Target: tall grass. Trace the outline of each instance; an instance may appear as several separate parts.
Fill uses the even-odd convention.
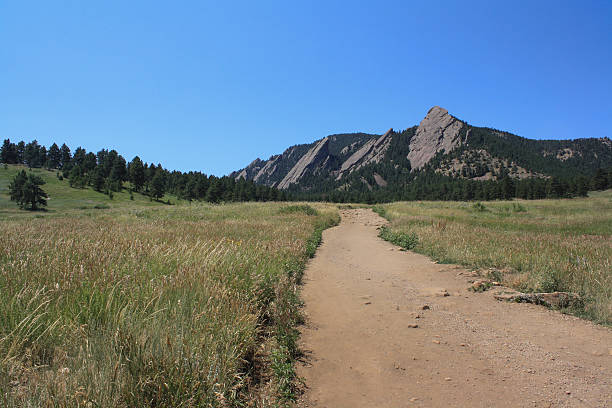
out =
[[[579,293],[584,301],[582,307],[572,312],[604,324],[612,324],[612,191],[607,191],[585,199],[496,202],[485,202],[475,206],[469,203],[449,202],[406,202],[383,205],[384,214],[391,220],[391,231],[414,234],[419,238],[415,250],[428,255],[441,262],[462,264],[474,268],[497,268],[506,272],[502,276],[505,283],[523,291],[569,291]]]
[[[263,387],[255,383],[267,377],[259,375],[255,357],[264,342],[273,343],[272,349],[277,353],[294,345],[294,328],[298,305],[296,284],[307,257],[313,253],[313,239],[320,229],[337,221],[337,215],[333,207],[317,206],[317,215],[307,215],[302,212],[280,213],[280,205],[251,203],[219,206],[199,205],[170,207],[114,209],[41,219],[4,219],[0,223],[0,406],[90,406],[117,407],[148,406],[166,407],[215,406],[240,406],[250,400],[273,401],[275,394],[266,399],[252,394]],[[271,389],[289,392],[282,382],[292,378],[273,376]]]

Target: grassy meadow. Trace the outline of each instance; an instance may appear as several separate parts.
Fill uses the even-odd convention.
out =
[[[74,189],[49,170],[32,170],[43,178],[49,199],[46,211],[24,212],[8,199],[7,186],[21,166],[0,167],[0,401],[2,407],[122,407],[145,406],[169,407],[284,406],[294,398],[296,346],[299,302],[298,287],[306,260],[314,254],[323,229],[338,222],[338,208],[353,208],[348,205],[277,203],[250,203],[215,205],[183,202],[169,195],[159,203],[139,194],[115,193],[112,199],[90,189]],[[571,291],[581,294],[585,304],[572,312],[604,324],[612,324],[612,191],[593,193],[587,199],[471,203],[453,202],[399,202],[374,207],[392,221],[384,233],[386,238],[446,263],[458,263],[474,268],[496,268],[503,283],[524,291]]]
[[[270,203],[163,205],[139,196],[133,201],[119,193],[112,199],[90,190],[70,189],[52,173],[44,187],[50,196],[48,212],[21,212],[0,193],[0,406],[15,407],[39,406],[128,407],[260,406],[281,405],[291,399],[299,301],[296,287],[306,260],[314,253],[322,229],[339,221],[335,206]],[[90,196],[85,206],[82,195]]]
[[[396,202],[375,208],[391,220],[389,230],[396,235],[403,236],[413,245],[415,251],[425,254],[442,263],[458,263],[475,269],[484,268],[497,268],[496,279],[500,279],[507,285],[522,291],[570,291],[581,295],[584,303],[571,312],[607,325],[612,324],[612,190],[591,193],[589,198],[527,201],[522,200],[476,203],[458,202]]]

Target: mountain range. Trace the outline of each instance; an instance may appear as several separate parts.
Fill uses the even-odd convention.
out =
[[[339,134],[330,135],[309,144],[301,144],[290,147],[281,154],[275,155],[266,160],[256,159],[243,169],[233,172],[230,176],[238,180],[242,178],[264,185],[294,192],[338,192],[354,190],[381,191],[401,188],[420,177],[433,176],[450,180],[496,181],[507,177],[513,180],[544,179],[554,178],[567,179],[578,176],[590,177],[597,169],[612,167],[612,141],[608,138],[579,138],[571,140],[534,140],[491,128],[474,126],[449,114],[447,110],[435,105],[427,113],[419,125],[398,131],[391,129],[379,135],[363,133]]]

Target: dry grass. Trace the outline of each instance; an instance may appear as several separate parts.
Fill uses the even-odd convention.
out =
[[[447,202],[425,202],[395,203],[381,206],[392,221],[391,229],[400,232],[416,233],[419,243],[414,250],[428,255],[441,262],[462,264],[474,268],[496,268],[507,271],[503,275],[504,282],[522,291],[569,291],[578,293],[584,298],[584,305],[572,312],[604,324],[612,324],[612,191],[593,194],[587,199],[498,202],[485,202],[482,207],[469,203]]]
[[[251,203],[219,206],[201,205],[150,208],[140,207],[91,212],[71,213],[70,217],[4,219],[0,223],[0,406],[88,406],[119,407],[148,406],[232,406],[256,399],[252,394],[258,386],[254,357],[263,342],[272,343],[276,354],[294,344],[287,338],[295,324],[297,301],[295,284],[309,254],[313,252],[312,232],[336,221],[338,213],[331,207],[316,205],[317,215],[279,213],[280,205]]]

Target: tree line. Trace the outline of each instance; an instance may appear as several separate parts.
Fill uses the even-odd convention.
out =
[[[145,163],[137,155],[129,162],[115,150],[102,149],[96,153],[87,151],[79,146],[73,151],[64,143],[61,147],[54,142],[48,149],[34,140],[26,144],[23,140],[14,144],[7,138],[0,148],[0,162],[7,164],[19,164],[34,168],[45,168],[51,170],[57,170],[58,178],[67,179],[71,187],[76,188],[90,187],[97,191],[107,194],[112,198],[113,194],[127,188],[132,192],[140,193],[148,196],[152,199],[159,200],[167,193],[186,200],[203,200],[211,202],[287,200],[287,194],[274,188],[256,184],[252,181],[238,180],[225,176],[223,177],[209,176],[200,172],[183,172],[164,169],[161,164]]]
[[[137,192],[158,200],[168,193],[185,200],[204,200],[210,202],[255,201],[281,201],[290,200],[375,203],[405,200],[480,200],[566,198],[586,196],[589,190],[603,190],[612,188],[612,167],[608,169],[599,168],[592,176],[581,174],[571,177],[561,177],[531,178],[519,180],[511,177],[505,172],[496,180],[473,180],[439,174],[430,170],[411,172],[401,145],[390,149],[387,155],[394,154],[398,156],[351,173],[339,188],[336,182],[313,175],[306,176],[299,185],[293,185],[285,191],[241,179],[211,176],[198,172],[168,171],[159,165],[145,163],[137,155],[129,163],[114,150],[103,149],[95,154],[79,147],[73,153],[65,143],[60,147],[55,143],[47,149],[35,140],[27,144],[22,141],[16,144],[6,139],[0,149],[0,162],[25,165],[31,168],[45,168],[58,171],[58,177],[67,178],[70,185],[75,188],[91,187],[95,190],[109,195],[127,188],[132,192]],[[33,204],[32,191],[43,180],[31,179],[24,172],[15,185],[28,186],[22,190],[21,206],[29,205],[34,208],[38,205],[44,205],[45,196],[39,195],[40,200]],[[373,177],[374,173],[380,174],[389,184],[385,187],[378,187]],[[307,191],[302,190],[305,185],[310,187]],[[403,132],[413,132],[409,129]]]
[[[385,187],[378,187],[370,174],[355,172],[344,189],[332,189],[325,191],[299,191],[294,188],[292,192],[292,199],[311,201],[358,202],[370,204],[397,201],[431,200],[450,201],[470,201],[509,200],[514,198],[527,199],[547,199],[585,197],[589,191],[611,189],[612,185],[612,167],[608,169],[599,169],[590,177],[580,175],[569,179],[556,177],[540,178],[516,179],[506,175],[499,180],[473,180],[447,176],[431,172],[418,172],[403,175],[404,179],[400,182],[390,183]]]

